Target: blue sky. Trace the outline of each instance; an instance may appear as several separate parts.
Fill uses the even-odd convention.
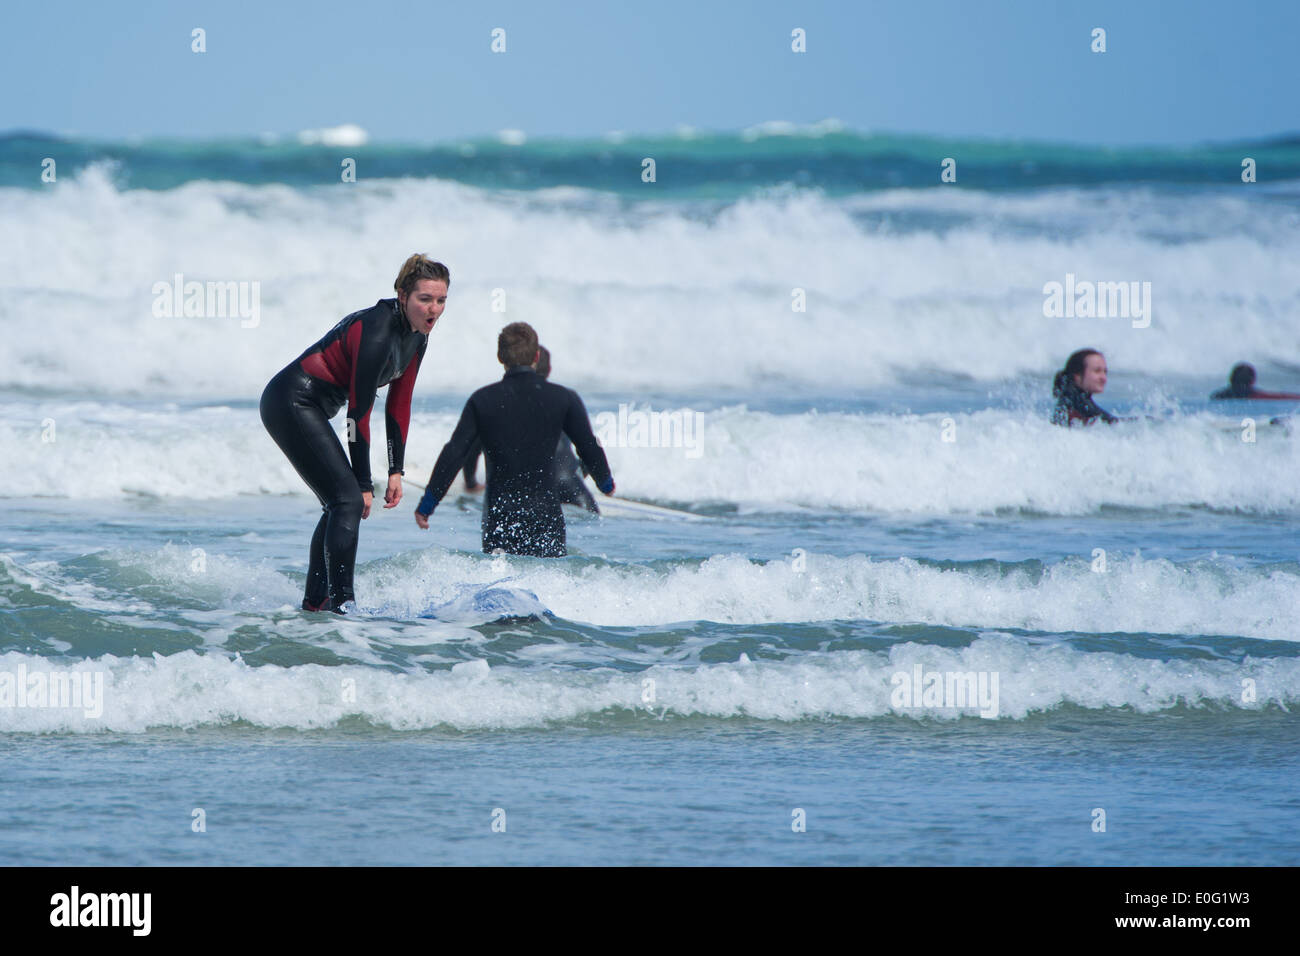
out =
[[[1299,78],[1300,2],[1134,0],[1090,3],[1047,0],[801,3],[755,2],[462,3],[227,0],[220,2],[79,2],[6,4],[0,44],[0,129],[35,129],[100,138],[139,136],[228,137],[357,123],[378,139],[430,142],[520,129],[532,137],[670,131],[683,124],[702,129],[738,129],[769,120],[809,123],[832,117],[855,129],[977,138],[1059,140],[1099,144],[1190,143],[1269,136],[1300,130],[1295,96]],[[797,26],[807,31],[807,53],[791,53],[790,32]],[[1092,28],[1107,29],[1107,53],[1089,51]],[[206,29],[207,53],[190,52],[192,28]],[[492,28],[506,29],[507,53],[490,52]]]

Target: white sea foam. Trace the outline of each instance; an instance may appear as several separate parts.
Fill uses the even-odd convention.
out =
[[[797,136],[813,138],[819,138],[829,134],[845,132],[846,127],[843,122],[835,118],[829,118],[808,124],[802,124],[781,120],[770,120],[745,128],[741,133],[742,140],[749,142],[768,137],[784,137]]]
[[[1041,413],[998,410],[910,415],[823,413],[774,414],[734,406],[703,412],[698,450],[667,447],[611,447],[606,450],[622,494],[662,501],[731,503],[752,510],[821,509],[875,513],[974,514],[1014,508],[1053,514],[1086,514],[1106,505],[1152,509],[1197,506],[1262,513],[1293,513],[1300,509],[1300,440],[1259,417],[1253,443],[1237,420],[1198,414],[1160,422],[1065,430],[1050,425]],[[127,404],[54,401],[0,405],[0,495],[108,498],[134,494],[212,499],[247,494],[308,494],[304,484],[265,431],[255,409],[220,406],[144,409]],[[406,458],[407,474],[423,482],[458,416],[448,412],[413,415]],[[384,474],[382,409],[372,414],[372,473]],[[618,411],[592,402],[588,412]]]
[[[336,147],[349,147],[366,145],[370,137],[366,130],[355,124],[343,124],[338,126],[303,130],[297,134],[297,141],[303,145],[320,145]]]
[[[251,666],[225,657],[184,652],[164,657],[123,659],[107,656],[78,666],[105,674],[102,716],[90,717],[76,709],[0,707],[0,732],[141,732],[151,728],[188,728],[244,722],[255,726],[309,730],[334,726],[348,717],[399,730],[450,728],[461,730],[531,728],[610,715],[636,716],[647,721],[694,716],[790,721],[814,719],[902,717],[917,720],[950,720],[976,711],[899,706],[890,679],[919,665],[927,671],[998,673],[998,718],[1016,720],[1069,705],[1095,710],[1121,708],[1148,715],[1181,706],[1241,712],[1293,707],[1300,699],[1300,661],[1290,658],[1244,662],[1147,660],[1114,653],[1086,653],[1060,646],[1035,646],[1004,635],[988,634],[960,651],[905,643],[881,652],[859,651],[804,655],[782,661],[748,661],[688,666],[658,665],[632,674],[607,668],[576,670],[487,665],[479,660],[449,671],[398,674],[360,666]],[[48,667],[48,660],[16,652],[0,655],[0,671]],[[1243,699],[1243,680],[1254,681],[1254,700]]]
[[[706,559],[643,563],[492,558],[435,547],[364,563],[356,573],[363,614],[383,629],[436,620],[454,626],[445,631],[459,638],[471,632],[454,629],[506,617],[544,615],[604,627],[627,626],[657,627],[689,622],[754,625],[845,620],[973,628],[1015,629],[1047,633],[1222,635],[1300,642],[1300,567],[1249,568],[1216,558],[1184,563],[1111,553],[1104,572],[1094,571],[1090,553],[1045,566],[984,563],[944,566],[903,558],[842,557],[813,553],[772,560],[725,553]],[[202,573],[195,572],[190,548],[171,546],[153,551],[106,552],[106,558],[133,573],[113,589],[105,580],[89,588],[74,571],[62,573],[50,563],[33,570],[5,557],[3,565],[11,577],[37,592],[99,612],[133,614],[141,622],[163,617],[140,594],[160,600],[159,584],[171,595],[165,602],[188,609],[200,602],[213,610],[191,620],[202,628],[274,625],[267,615],[297,609],[301,587],[288,577],[231,549],[209,548]]]
[[[795,559],[761,560],[733,554],[657,565],[628,564],[586,565],[509,560],[502,565],[480,556],[429,549],[413,557],[398,558],[400,574],[372,567],[361,575],[367,603],[397,617],[412,617],[460,600],[467,586],[517,592],[526,607],[533,599],[558,617],[603,626],[653,626],[695,621],[747,624],[852,620],[981,628],[1013,628],[1043,632],[1211,634],[1300,641],[1300,569],[1263,571],[1207,560],[1191,564],[1111,554],[1104,573],[1093,572],[1090,554],[1042,569],[971,566],[944,568],[907,558],[879,559],[806,554],[800,567]]]
[[[120,189],[102,164],[41,191],[2,189],[0,203],[9,226],[0,237],[0,386],[110,395],[256,397],[267,380],[342,316],[389,294],[400,261],[417,249],[447,261],[453,277],[449,304],[421,372],[423,386],[464,393],[497,376],[493,334],[507,320],[532,322],[555,355],[559,379],[575,387],[636,393],[784,385],[846,392],[934,373],[990,381],[1031,373],[1044,377],[1085,343],[1106,351],[1115,382],[1127,373],[1201,375],[1213,387],[1239,357],[1300,363],[1300,340],[1288,333],[1300,271],[1294,212],[1227,195],[1178,204],[1158,194],[1065,190],[1006,197],[969,190],[918,190],[833,199],[808,191],[775,190],[706,214],[690,204],[645,201],[631,206],[594,194],[588,203],[539,194],[488,191],[434,180],[363,181],[309,189],[198,181],[165,191]],[[1043,285],[1069,274],[1091,281],[1150,281],[1154,303],[1151,328],[1135,329],[1124,319],[1048,319],[1042,315]],[[260,282],[261,322],[244,329],[237,318],[158,318],[152,314],[153,286],[180,274],[188,280]],[[892,227],[931,214],[966,219],[950,228]],[[798,288],[806,294],[806,312],[792,311]]]

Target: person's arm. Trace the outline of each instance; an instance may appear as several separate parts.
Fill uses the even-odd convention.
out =
[[[482,449],[481,440],[475,439],[466,457],[463,467],[463,480],[467,490],[477,490],[481,487],[476,480],[477,465]]]
[[[352,376],[350,381],[347,414],[348,443],[353,472],[363,493],[374,493],[370,469],[370,440],[369,419],[378,386],[378,380],[386,350],[386,344],[373,320],[363,319],[354,323],[348,330],[345,342],[345,349],[351,357]]]
[[[444,496],[460,470],[470,447],[478,435],[478,424],[472,396],[466,403],[459,421],[450,439],[444,446],[435,464],[424,494],[416,510],[416,522],[422,528],[427,529],[429,517]]]
[[[1100,407],[1096,403],[1090,395],[1085,395],[1080,402],[1080,412],[1085,417],[1085,421],[1089,421],[1094,418],[1099,418],[1107,424],[1113,424],[1120,420],[1117,416],[1112,415]]]
[[[420,347],[402,374],[389,384],[385,407],[385,419],[388,459],[388,486],[385,496],[385,508],[395,507],[402,499],[402,486],[400,478],[404,473],[404,452],[409,426],[412,393],[420,364],[427,344],[427,340]]]
[[[581,399],[576,392],[569,390],[570,401],[563,424],[564,433],[572,440],[581,460],[595,481],[598,488],[606,495],[611,495],[615,488],[613,477],[604,451],[596,439],[591,426],[589,416]]]
[[[1270,392],[1258,390],[1254,390],[1250,397],[1252,399],[1275,400],[1300,400],[1300,394],[1295,393],[1275,392]]]

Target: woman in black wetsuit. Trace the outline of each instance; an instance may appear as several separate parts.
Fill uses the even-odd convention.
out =
[[[268,432],[321,502],[323,512],[312,538],[303,609],[348,612],[344,605],[354,601],[353,574],[360,520],[369,516],[373,495],[370,467],[369,417],[378,388],[389,385],[385,406],[388,470],[384,508],[393,508],[401,501],[403,465],[412,391],[430,332],[445,308],[449,277],[447,266],[417,254],[405,261],[394,285],[398,298],[379,300],[373,307],[350,314],[270,381],[261,397],[260,414]],[[350,464],[329,421],[346,404]]]
[[[1053,392],[1056,402],[1051,419],[1053,424],[1071,427],[1077,420],[1087,426],[1099,418],[1109,424],[1121,420],[1097,406],[1092,396],[1104,392],[1108,373],[1104,356],[1095,349],[1082,349],[1071,354],[1064,368],[1056,374],[1053,385]]]

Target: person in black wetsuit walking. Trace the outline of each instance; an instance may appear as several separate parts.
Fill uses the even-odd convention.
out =
[[[439,455],[414,518],[421,529],[428,529],[428,519],[454,480],[476,438],[481,440],[487,466],[487,488],[482,521],[482,549],[488,553],[499,549],[509,554],[559,558],[567,553],[564,519],[553,480],[555,452],[562,432],[570,438],[603,494],[612,494],[615,486],[606,457],[595,437],[584,404],[574,391],[544,380],[531,365],[540,356],[536,333],[527,323],[511,323],[499,334],[497,355],[507,371],[501,381],[477,390],[468,400],[456,428]]]
[[[1070,355],[1064,368],[1056,374],[1053,384],[1053,392],[1056,402],[1051,419],[1053,424],[1071,426],[1077,421],[1089,426],[1098,418],[1110,425],[1121,420],[1097,406],[1092,396],[1105,391],[1108,373],[1104,356],[1095,349],[1080,349]]]
[[[389,385],[385,406],[388,469],[385,508],[393,508],[401,501],[403,467],[412,392],[430,332],[445,308],[449,276],[446,266],[417,254],[405,261],[395,283],[396,299],[380,299],[373,307],[350,314],[271,380],[262,393],[260,415],[268,432],[321,502],[323,513],[312,536],[303,610],[349,611],[344,605],[354,601],[353,574],[360,520],[369,516],[374,491],[371,478],[369,417],[378,388]],[[350,464],[329,422],[346,403]]]
[[[599,507],[584,481],[579,461],[574,455],[571,443],[566,436],[560,435],[555,455],[554,480],[559,503],[579,505],[596,515],[600,513]],[[471,492],[483,490],[477,481],[477,463],[482,451],[482,440],[476,439],[472,445],[462,470],[465,490]],[[535,370],[542,379],[548,379],[551,371],[551,357],[548,348],[539,345]]]

